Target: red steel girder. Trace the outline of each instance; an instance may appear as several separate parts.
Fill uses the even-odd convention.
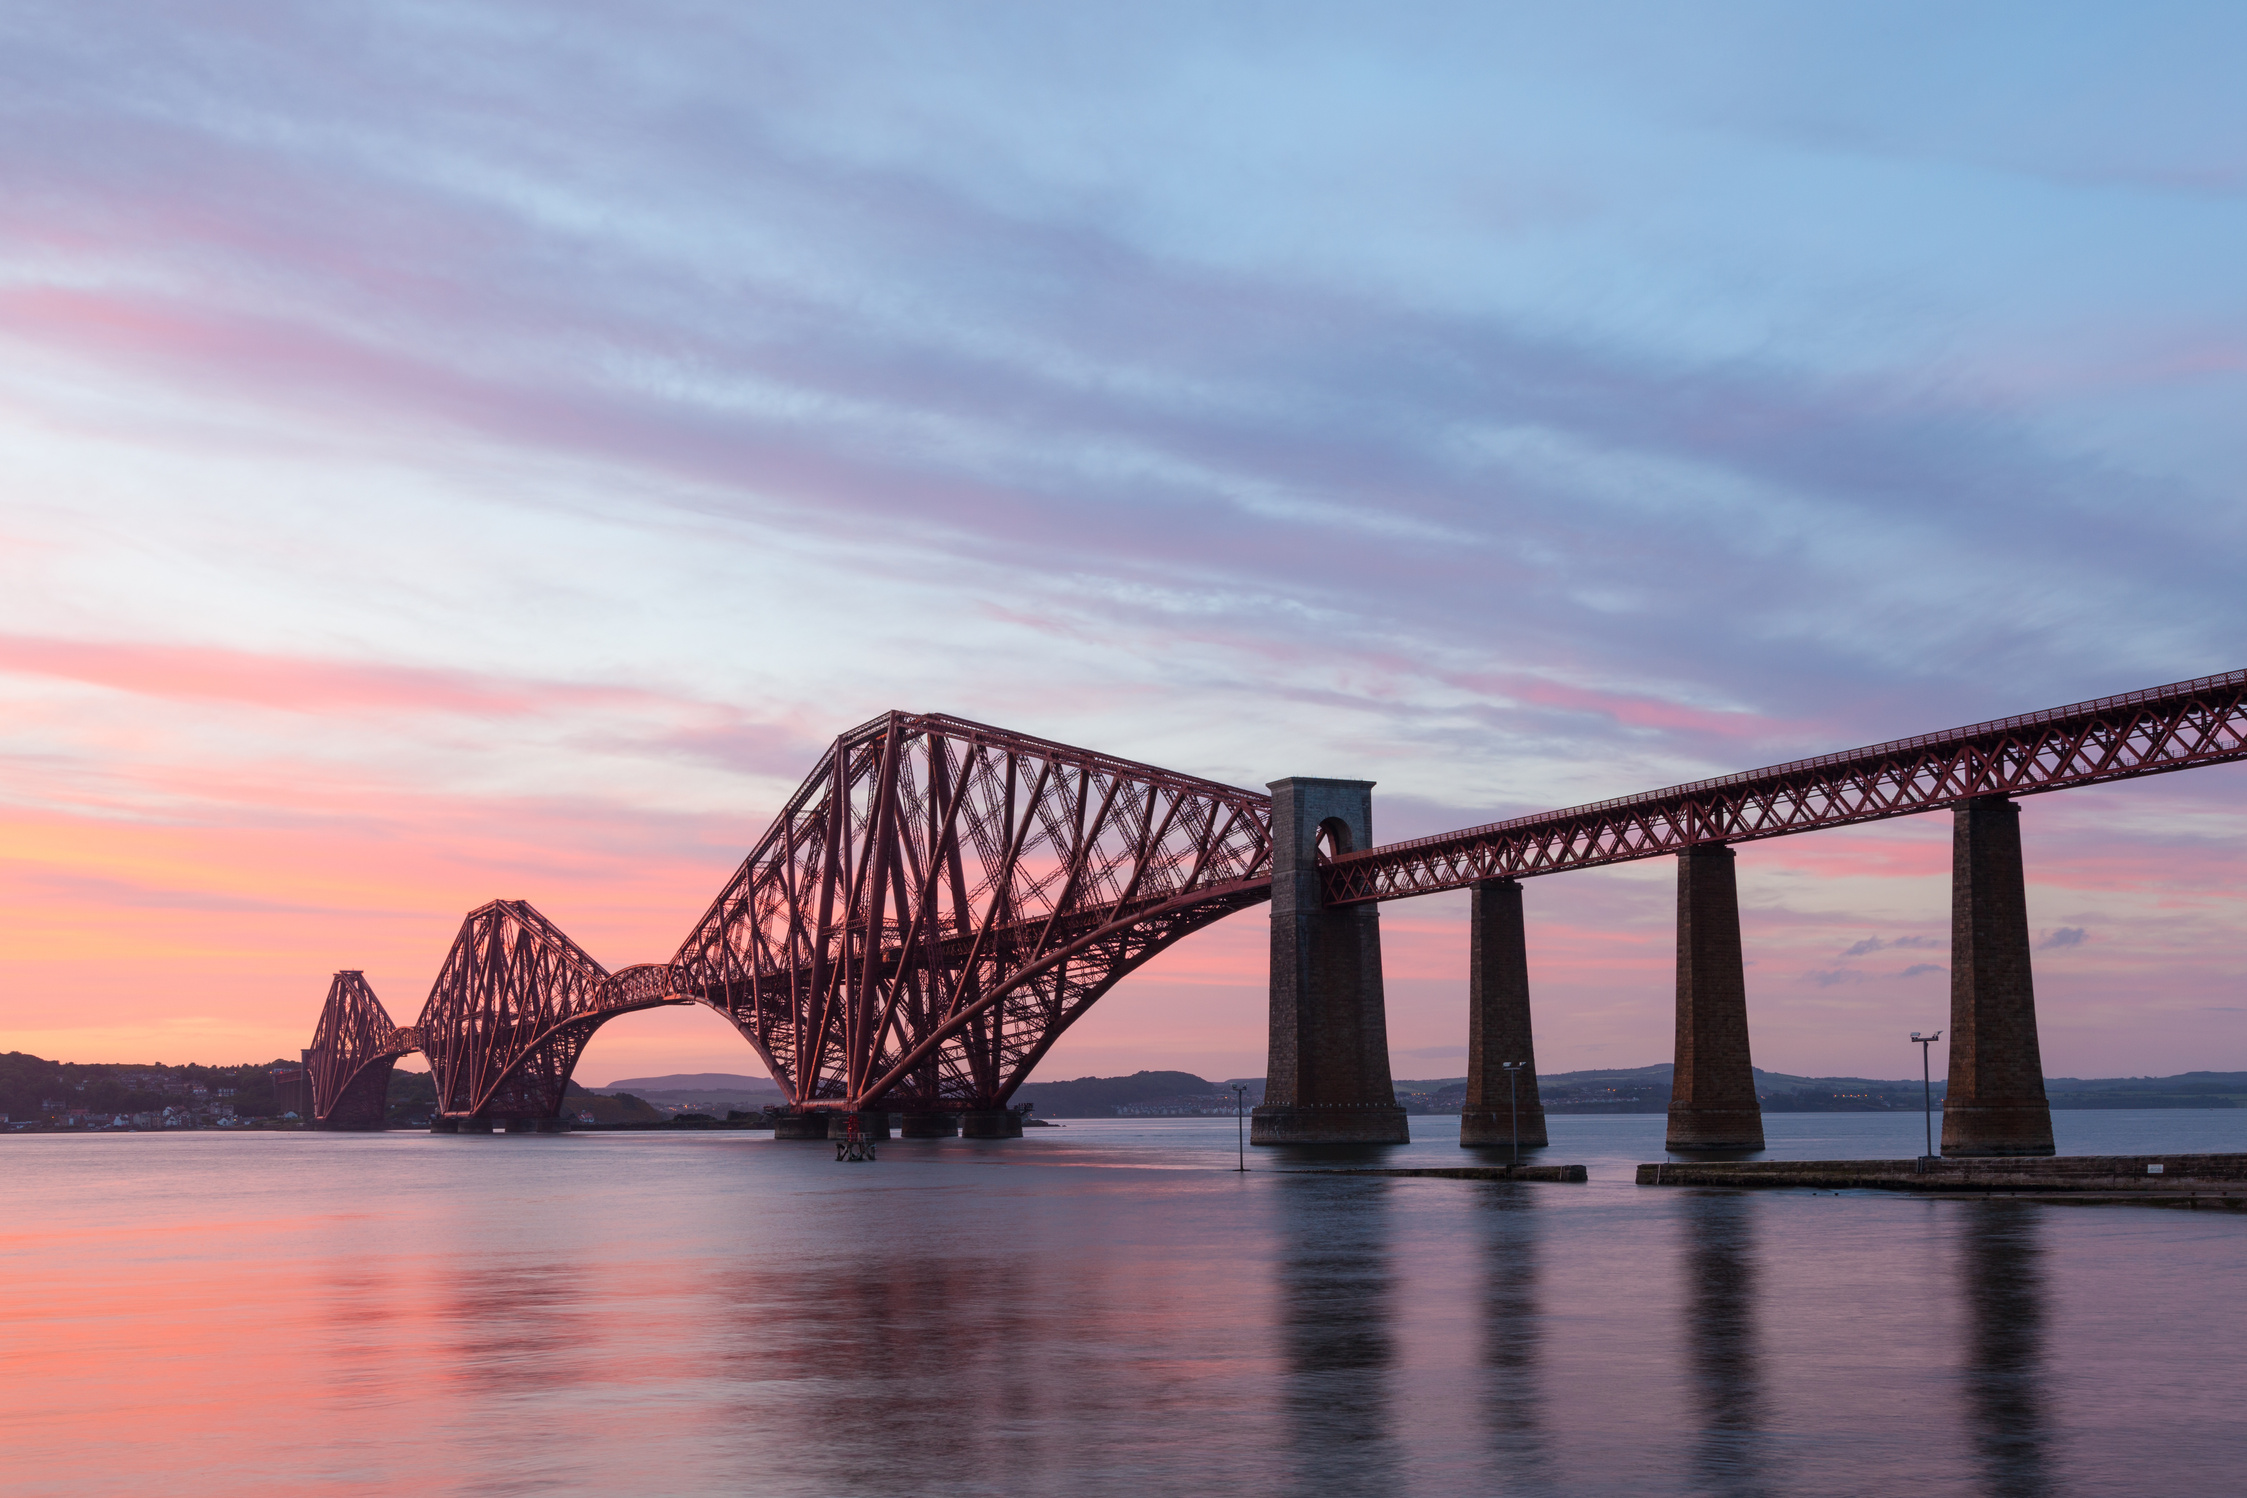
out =
[[[311,1084],[313,1124],[322,1127],[349,1129],[378,1129],[384,1121],[390,1069],[398,1058],[420,1048],[416,1030],[395,1025],[360,971],[348,970],[335,973],[304,1065]]]
[[[1269,898],[1269,796],[947,716],[891,712],[843,734],[798,790],[672,960],[676,990],[720,1010],[744,1033],[797,1106],[889,1105],[936,1111],[1001,1107],[1062,1030],[1127,973],[1194,929]]]
[[[1702,843],[1746,841],[1919,813],[1985,794],[2028,795],[2247,758],[2247,671],[2232,672],[1568,809],[1368,849],[1334,859],[1324,869],[1324,893],[1328,904],[1363,903],[1461,888],[1487,878],[1531,876],[1657,856]]]
[[[601,1024],[625,1012],[688,1001],[673,993],[668,967],[644,964],[612,974],[525,901],[498,899],[469,913],[435,982],[417,1026],[421,1048],[432,1064],[440,1114],[453,1117],[558,1118],[565,1089],[581,1051]]]
[[[378,1127],[390,1062],[417,1047],[430,1057],[445,1115],[553,1118],[582,1047],[608,1018],[661,1004],[700,1002],[722,1011],[752,1043],[797,1107],[877,1104],[942,1111],[1002,1106],[1061,1032],[1127,973],[1191,931],[1270,897],[1268,796],[942,715],[891,713],[843,734],[793,796],[671,962],[610,973],[524,901],[494,901],[467,916],[415,1028],[395,1027],[359,973],[337,974],[309,1055],[316,1121],[339,1127]],[[2247,670],[1343,855],[1325,865],[1326,901],[1343,904],[1431,893],[1495,877],[1531,876],[1927,811],[1981,794],[2024,795],[2247,758]]]

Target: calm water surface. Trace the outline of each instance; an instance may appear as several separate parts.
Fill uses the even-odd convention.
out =
[[[1236,1176],[1230,1120],[1083,1121],[1010,1142],[892,1141],[870,1167],[765,1136],[23,1136],[0,1140],[0,1487],[11,1493],[865,1494],[2239,1494],[2247,1484],[2239,1395],[2247,1385],[2247,1218],[2221,1214],[1833,1195],[1637,1189],[1629,1168],[1660,1155],[1661,1117],[1553,1118],[1551,1159],[1588,1162],[1594,1180],[1579,1186],[1326,1176],[1263,1150]],[[2063,1153],[2247,1150],[2246,1112],[2057,1113]],[[1772,1115],[1773,1158],[1916,1154],[1917,1117]],[[1414,1119],[1425,1137],[1390,1160],[1457,1163],[1450,1120]]]

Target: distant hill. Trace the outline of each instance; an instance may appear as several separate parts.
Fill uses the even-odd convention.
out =
[[[2247,1072],[2193,1072],[2165,1078],[2046,1078],[2047,1099],[2054,1109],[2247,1107]],[[1807,1077],[1756,1069],[1754,1073],[1761,1106],[1769,1112],[1885,1111],[1923,1106],[1922,1080],[1915,1078],[1896,1080],[1849,1077]],[[1641,1068],[1552,1074],[1541,1078],[1541,1091],[1547,1112],[1665,1112],[1674,1067],[1665,1063]],[[1931,1084],[1938,1107],[1948,1091],[1940,1067]]]
[[[644,1097],[651,1093],[699,1090],[780,1093],[780,1087],[768,1077],[721,1073],[698,1073],[622,1079],[588,1090],[603,1093],[629,1091]]]
[[[1175,1071],[1142,1071],[1129,1076],[1109,1078],[1087,1077],[1066,1081],[1025,1083],[1015,1091],[1014,1105],[1031,1104],[1037,1117],[1054,1118],[1115,1117],[1122,1107],[1196,1098],[1213,1107],[1232,1104],[1233,1097],[1224,1087],[1193,1074]]]
[[[622,1079],[588,1091],[599,1095],[642,1099],[657,1116],[693,1112],[707,1113],[722,1118],[730,1111],[755,1112],[782,1100],[784,1094],[771,1078],[727,1073],[698,1073]]]
[[[1051,1118],[1112,1117],[1127,1109],[1133,1113],[1231,1111],[1233,1082],[1248,1085],[1251,1107],[1263,1100],[1263,1078],[1235,1078],[1219,1083],[1177,1071],[1142,1071],[1129,1076],[1024,1084],[1014,1101],[1033,1103],[1038,1116]],[[2048,1099],[2054,1109],[2247,1107],[2247,1072],[2192,1072],[2169,1078],[2047,1079]],[[1754,1069],[1759,1102],[1767,1113],[1907,1111],[1923,1106],[1922,1080],[1801,1076]],[[1668,1105],[1674,1066],[1664,1062],[1653,1066],[1546,1074],[1540,1078],[1540,1100],[1550,1113],[1664,1113]],[[1411,1113],[1457,1113],[1464,1102],[1466,1078],[1396,1079],[1397,1100]],[[1948,1087],[1939,1075],[1931,1088],[1938,1107]]]
[[[2202,1108],[2247,1107],[2247,1072],[2196,1071],[2165,1078],[2148,1077],[2107,1079],[2046,1078],[2046,1088],[2051,1107],[2063,1109],[2126,1108]]]
[[[1263,1101],[1263,1078],[1206,1079],[1188,1072],[1147,1070],[1128,1075],[1025,1083],[1013,1097],[1015,1105],[1031,1104],[1035,1116],[1054,1119],[1115,1117],[1122,1113],[1230,1113],[1234,1104],[1232,1084],[1246,1084],[1251,1108]],[[2193,1072],[2170,1078],[2046,1079],[2053,1108],[2247,1108],[2247,1072]],[[1801,1076],[1758,1069],[1754,1072],[1760,1103],[1766,1112],[1908,1111],[1922,1106],[1920,1080]],[[1546,1074],[1540,1078],[1540,1098],[1549,1113],[1663,1113],[1668,1106],[1673,1066],[1659,1065]],[[696,1073],[622,1079],[587,1091],[604,1095],[629,1094],[667,1113],[753,1111],[780,1100],[782,1091],[769,1077],[724,1073]],[[1413,1114],[1457,1113],[1464,1101],[1465,1077],[1396,1080],[1397,1101]],[[1938,1073],[1932,1090],[1939,1107],[1947,1086]]]

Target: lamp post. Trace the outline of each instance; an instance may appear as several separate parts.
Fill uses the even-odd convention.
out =
[[[1245,1173],[1245,1096],[1248,1089],[1245,1084],[1230,1084],[1236,1096],[1237,1153],[1238,1157],[1237,1172]]]
[[[1930,1045],[1941,1038],[1941,1031],[1925,1035],[1913,1031],[1910,1038],[1913,1042],[1921,1044],[1923,1053],[1923,1114],[1925,1127],[1926,1149],[1919,1162],[1920,1173],[1924,1173],[1927,1162],[1935,1158],[1932,1136],[1932,1117]]]
[[[1501,1063],[1501,1068],[1508,1074],[1511,1112],[1510,1170],[1518,1167],[1519,1135],[1518,1090],[1518,1073],[1529,1063],[1518,1061]]]

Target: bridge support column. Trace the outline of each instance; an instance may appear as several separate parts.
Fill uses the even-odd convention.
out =
[[[828,1137],[829,1113],[824,1110],[788,1113],[778,1116],[775,1125],[775,1140],[821,1140]]]
[[[907,1112],[902,1117],[900,1137],[906,1139],[955,1138],[961,1132],[958,1118],[952,1114]]]
[[[1679,855],[1675,1050],[1672,1100],[1668,1115],[1667,1149],[1763,1149],[1765,1142],[1750,1053],[1734,852],[1723,844],[1701,844]]]
[[[2054,1155],[2055,1144],[2042,1071],[2034,1001],[2018,805],[2002,796],[1984,796],[1954,807],[1950,1062],[1941,1149],[1945,1156]]]
[[[878,1107],[860,1111],[857,1115],[860,1138],[873,1141],[887,1141],[890,1137],[889,1114],[886,1108]],[[838,1123],[833,1133],[847,1133],[847,1123]]]
[[[1395,1100],[1387,1046],[1377,907],[1371,903],[1324,909],[1317,857],[1322,831],[1337,852],[1371,847],[1370,782],[1299,778],[1271,782],[1273,854],[1269,1045],[1265,1100],[1253,1113],[1251,1141],[1259,1145],[1306,1143],[1401,1143],[1410,1140],[1406,1116]]]
[[[960,1114],[960,1133],[962,1138],[981,1139],[1019,1138],[1023,1136],[1022,1115],[1009,1108],[991,1110],[969,1110]]]
[[[1480,881],[1472,886],[1470,924],[1468,1079],[1460,1136],[1461,1146],[1506,1146],[1514,1142],[1518,1098],[1519,1143],[1524,1147],[1543,1147],[1549,1143],[1534,1063],[1521,884],[1514,879]],[[1501,1063],[1527,1063],[1511,1078]]]

